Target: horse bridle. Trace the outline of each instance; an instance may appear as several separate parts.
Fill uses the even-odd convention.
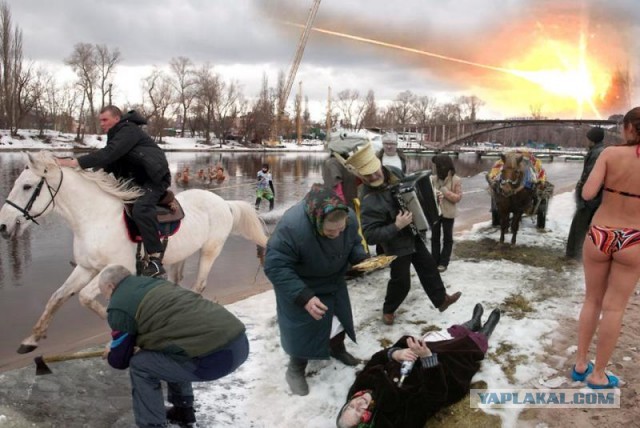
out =
[[[523,173],[520,169],[516,167],[517,168],[510,168],[516,171],[516,179],[506,179],[502,177],[502,170],[500,174],[500,178],[498,182],[497,190],[501,193],[507,195],[513,194],[517,192],[521,186]],[[509,185],[513,188],[511,192],[506,192],[502,189],[502,185]],[[504,171],[504,166],[503,169]]]
[[[14,203],[6,198],[5,202],[16,209],[24,215],[22,216],[38,225],[40,224],[35,219],[44,214],[52,203],[55,209],[55,199],[60,189],[63,179],[63,172],[60,168],[60,180],[57,189],[54,189],[48,182],[44,176],[40,180],[25,207],[23,208]],[[29,211],[38,197],[45,183],[46,185],[51,197],[49,202],[42,211],[34,215],[30,214]],[[43,174],[47,174],[46,168]],[[21,221],[17,220],[18,224]]]

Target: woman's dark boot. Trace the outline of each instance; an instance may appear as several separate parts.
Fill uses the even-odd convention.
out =
[[[305,372],[308,361],[304,359],[290,357],[290,361],[286,373],[286,380],[293,394],[295,395],[306,396],[309,392],[309,388],[305,376]]]
[[[344,343],[346,333],[343,331],[330,339],[330,356],[340,361],[344,364],[350,366],[355,366],[359,364],[359,360],[357,359],[346,350]]]
[[[479,331],[481,333],[485,335],[488,339],[491,335],[500,319],[501,314],[500,310],[496,308],[491,313],[485,323]]]
[[[477,303],[474,308],[473,311],[472,319],[461,325],[472,331],[477,332],[482,326],[481,322],[481,318],[483,314],[483,308],[481,304]]]

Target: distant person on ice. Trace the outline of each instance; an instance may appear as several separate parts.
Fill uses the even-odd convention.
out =
[[[165,153],[140,126],[147,123],[146,119],[133,110],[123,115],[116,106],[106,106],[101,111],[99,117],[102,130],[107,133],[106,147],[75,159],[56,159],[59,166],[102,169],[119,179],[130,180],[144,191],[144,194],[134,201],[132,213],[133,219],[140,232],[146,254],[150,257],[148,262],[141,275],[154,277],[166,275],[162,262],[164,249],[158,233],[159,227],[156,216],[156,206],[171,183],[171,175]]]
[[[213,381],[234,372],[248,358],[249,346],[243,323],[223,307],[204,298],[200,295],[162,279],[133,276],[125,267],[118,265],[109,265],[100,273],[99,287],[103,296],[109,300],[107,319],[112,332],[112,340],[107,358],[110,365],[117,369],[130,369],[134,417],[138,427],[165,427],[168,421],[183,427],[195,425],[194,396],[192,382]],[[165,411],[161,381],[167,382],[167,400],[173,407]]]
[[[348,267],[362,261],[367,257],[357,231],[358,224],[354,214],[333,190],[315,183],[303,200],[286,211],[267,243],[264,271],[272,284],[276,295],[277,317],[283,350],[291,357],[285,378],[293,394],[305,396],[310,392],[305,373],[308,360],[335,358],[351,367],[359,363],[345,348],[345,335],[355,342],[355,333],[350,300],[345,277]]]
[[[480,324],[483,311],[482,304],[475,304],[472,319],[463,324],[450,326],[446,332],[432,332],[421,338],[404,336],[392,346],[376,353],[357,376],[347,395],[347,401],[338,414],[336,423],[338,428],[423,428],[428,419],[441,409],[459,401],[469,393],[471,380],[478,370],[488,348],[488,340],[500,319],[500,310],[494,309],[484,325]],[[409,371],[403,379],[402,373],[403,366]]]
[[[269,164],[263,163],[261,170],[257,174],[257,185],[255,207],[256,211],[259,211],[260,205],[262,199],[267,199],[269,202],[269,211],[272,211],[274,207],[274,203],[275,193],[272,179],[272,175],[269,171]]]

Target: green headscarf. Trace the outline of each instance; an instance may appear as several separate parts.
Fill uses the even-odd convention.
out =
[[[328,214],[336,210],[342,210],[348,213],[348,207],[332,189],[325,187],[322,184],[314,183],[304,199],[305,213],[314,227],[319,236],[324,236],[323,231],[324,220]]]

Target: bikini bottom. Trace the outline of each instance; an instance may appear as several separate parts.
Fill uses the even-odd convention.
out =
[[[640,243],[640,230],[631,228],[614,228],[592,225],[589,230],[588,235],[596,247],[603,253],[607,255],[611,255],[616,252]]]

